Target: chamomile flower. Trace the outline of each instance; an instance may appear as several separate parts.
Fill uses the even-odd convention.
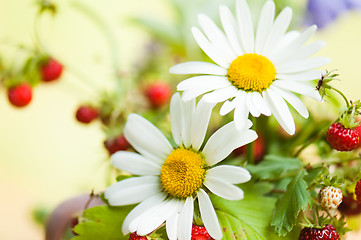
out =
[[[234,122],[228,123],[213,134],[202,149],[204,139],[211,113],[214,104],[205,103],[202,99],[196,106],[194,99],[184,103],[178,92],[172,97],[170,109],[172,135],[177,146],[173,147],[159,130],[147,120],[136,114],[129,115],[124,131],[125,136],[129,142],[139,153],[120,151],[111,156],[113,166],[139,176],[129,178],[116,183],[106,189],[105,196],[111,205],[119,206],[139,203],[126,217],[122,226],[123,233],[136,232],[140,235],[149,234],[165,222],[167,234],[170,240],[190,240],[194,208],[194,201],[198,202],[201,218],[209,234],[216,239],[222,239],[222,233],[217,216],[207,192],[209,191],[223,198],[230,200],[239,200],[243,198],[244,192],[234,184],[243,183],[249,181],[251,177],[249,172],[242,167],[222,165],[211,167],[224,159],[236,148],[249,143],[257,138],[256,132],[249,129],[252,124],[249,120],[240,131],[236,129]]]
[[[189,62],[178,64],[170,69],[170,73],[181,74],[206,74],[187,79],[178,84],[177,89],[183,92],[183,100],[187,101],[203,94],[203,100],[212,103],[224,102],[220,110],[220,114],[224,115],[234,110],[234,120],[237,127],[241,128],[247,121],[249,113],[254,117],[258,117],[262,114],[268,116],[273,115],[286,132],[293,135],[295,131],[295,124],[286,101],[293,106],[298,113],[307,119],[309,115],[304,104],[294,93],[311,97],[317,100],[321,100],[319,93],[308,82],[320,78],[322,72],[314,69],[327,64],[330,60],[324,57],[309,57],[324,47],[326,43],[319,41],[304,45],[316,30],[316,26],[312,26],[300,34],[296,31],[286,32],[292,17],[292,12],[291,8],[285,8],[275,19],[275,6],[273,1],[267,1],[264,5],[260,14],[257,27],[254,27],[249,8],[245,0],[237,0],[236,9],[236,19],[227,6],[220,6],[220,17],[224,32],[218,28],[212,20],[203,14],[199,14],[199,23],[204,33],[194,26],[191,30],[196,41],[201,48],[216,64],[205,62]]]

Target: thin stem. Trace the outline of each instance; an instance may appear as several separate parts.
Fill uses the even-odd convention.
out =
[[[255,148],[254,146],[255,146],[254,142],[257,140],[253,141],[247,145],[247,158],[249,163],[255,164],[254,152]],[[256,131],[257,128],[255,119],[252,115],[250,118],[250,119],[253,123],[253,129]]]
[[[324,165],[329,165],[345,163],[350,162],[357,160],[361,160],[360,156],[358,156],[358,157],[346,159],[339,159],[331,161],[324,161],[320,163],[315,164],[311,167],[315,168],[320,167]]]
[[[346,103],[347,108],[351,107],[350,106],[350,104],[348,100],[344,94],[342,92],[335,88],[331,87],[329,88],[335,91],[342,96],[342,97]]]

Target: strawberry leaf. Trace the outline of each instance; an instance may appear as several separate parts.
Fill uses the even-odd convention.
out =
[[[265,197],[264,195],[272,189],[272,185],[267,183],[262,183],[254,184],[243,184],[242,187],[245,193],[243,199],[239,201],[233,201],[227,200],[212,194],[211,196],[212,202],[217,214],[223,233],[223,240],[265,240],[270,239],[277,240],[296,239],[297,237],[294,232],[285,237],[280,237],[274,233],[269,224],[275,207],[276,199],[272,197]]]
[[[97,207],[90,208],[84,211],[84,218],[87,220],[75,226],[74,231],[79,235],[75,237],[74,236],[73,240],[100,240],[98,239],[107,240],[129,240],[129,235],[124,236],[121,229],[123,221],[127,215],[134,206],[117,207],[103,206],[95,206]]]
[[[271,180],[283,178],[296,173],[302,169],[302,162],[297,158],[289,158],[272,155],[268,155],[260,164],[256,165],[249,165],[245,167],[251,172],[252,176],[261,179],[266,179]]]
[[[306,182],[303,178],[307,172],[303,170],[298,173],[291,181],[288,185],[285,193],[278,201],[276,205],[275,212],[272,218],[271,225],[274,226],[275,230],[280,236],[284,236],[293,229],[294,225],[296,224],[298,215],[301,210],[304,211],[312,202],[312,198],[307,190],[307,186]]]

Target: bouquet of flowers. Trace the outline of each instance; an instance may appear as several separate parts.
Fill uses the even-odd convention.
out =
[[[113,91],[102,92],[96,101],[81,105],[76,113],[77,120],[85,124],[100,118],[107,138],[104,144],[109,153],[112,168],[109,175],[115,178],[103,192],[92,193],[87,198],[84,210],[73,213],[71,238],[75,240],[124,239],[137,240],[156,239],[161,240],[260,239],[323,239],[334,240],[341,239],[352,227],[347,217],[361,213],[361,179],[359,150],[361,130],[359,117],[361,106],[360,100],[349,100],[341,91],[333,86],[333,80],[338,80],[338,73],[323,68],[331,59],[314,55],[326,45],[323,41],[309,41],[317,28],[314,24],[302,32],[290,29],[293,11],[286,1],[262,1],[262,5],[252,5],[244,0],[236,0],[211,10],[220,12],[215,19],[205,14],[197,14],[199,27],[193,27],[187,33],[184,26],[177,26],[172,32],[153,26],[147,19],[135,18],[134,22],[160,35],[160,42],[169,44],[162,48],[156,41],[149,48],[149,56],[132,76],[115,75],[116,83]],[[63,65],[50,55],[39,50],[32,53],[18,74],[34,81],[26,83],[11,70],[1,76],[8,89],[8,99],[14,106],[23,107],[31,101],[31,86],[59,79]],[[185,20],[186,3],[174,0],[173,4]],[[53,239],[50,226],[58,221],[54,215],[49,217],[47,239]],[[189,36],[193,37],[205,56],[194,46],[184,46]],[[55,11],[57,7],[43,0],[42,11]],[[336,114],[324,117],[318,113],[325,108]],[[170,80],[154,81],[155,76],[167,76]],[[164,67],[173,64],[169,69],[170,75],[164,73]],[[176,93],[171,92],[176,84]]]

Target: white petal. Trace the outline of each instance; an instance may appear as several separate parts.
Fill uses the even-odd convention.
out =
[[[260,93],[256,92],[253,92],[252,95],[252,99],[255,106],[258,110],[261,113],[266,116],[270,116],[271,114],[271,112],[268,106],[266,101],[263,98]]]
[[[326,46],[326,42],[322,41],[318,41],[309,44],[299,49],[293,53],[291,58],[288,59],[288,61],[305,59],[313,55],[319,51]]]
[[[207,165],[211,166],[221,161],[225,158],[235,149],[239,147],[249,143],[253,141],[257,138],[257,134],[252,130],[247,129],[252,126],[252,121],[248,120],[243,129],[237,130],[236,126],[235,126],[234,122],[230,122],[215,132],[209,139],[204,148],[202,152],[204,154]]]
[[[301,60],[297,60],[290,62],[286,62],[282,64],[276,66],[276,71],[279,73],[295,73],[305,71],[319,67],[328,64],[330,61],[330,59],[325,57],[312,57],[314,58],[310,58]]]
[[[203,30],[205,34],[210,41],[217,50],[217,52],[221,53],[230,63],[237,57],[224,34],[214,23],[209,17],[203,14],[199,14],[198,19],[199,19],[199,23]]]
[[[167,235],[169,240],[177,240],[177,229],[179,214],[180,213],[176,212],[172,214],[168,220],[167,218],[166,225],[166,229]]]
[[[300,34],[300,35],[293,40],[291,41],[285,46],[274,51],[274,52],[271,57],[273,62],[278,63],[287,62],[288,57],[291,56],[294,51],[300,48],[303,44],[307,42],[314,33],[316,31],[317,27],[313,25]]]
[[[281,126],[288,134],[293,135],[295,132],[295,124],[292,116],[286,103],[283,99],[282,97],[281,97],[271,89],[272,85],[268,90],[263,92],[264,96],[267,101],[270,108],[273,114]]]
[[[224,88],[223,88],[215,90],[215,91],[208,93],[203,96],[204,101],[210,103],[214,103],[223,102],[228,99],[233,98],[237,93],[237,89],[233,86],[229,86]]]
[[[216,51],[214,47],[203,34],[203,33],[200,32],[200,30],[194,27],[191,28],[194,37],[200,47],[215,63],[224,68],[228,69],[230,62],[222,56]]]
[[[173,149],[171,145],[162,133],[152,124],[150,122],[139,115],[135,114],[130,114],[125,125],[124,130],[124,134],[127,140],[136,150],[147,158],[155,160],[159,163],[163,162]]]
[[[198,151],[202,144],[204,140],[204,139],[211,115],[214,104],[206,103],[202,98],[198,104],[197,104],[196,108],[192,117],[191,133],[191,144],[193,149],[197,151]]]
[[[238,187],[223,180],[221,178],[211,177],[206,176],[206,180],[205,178],[204,184],[212,193],[216,194],[216,195],[228,200],[239,200],[243,199],[244,195],[243,191]]]
[[[204,86],[208,87],[212,87],[209,89],[213,90],[219,88],[223,86],[224,87],[231,85],[232,84],[228,81],[227,77],[215,76],[195,76],[182,81],[177,85],[177,89],[178,91],[182,91],[192,89],[197,89]]]
[[[165,197],[166,199],[166,194],[160,193],[162,194],[157,194],[146,199],[136,206],[126,217],[123,223],[122,227],[122,231],[124,235],[126,235],[130,232],[129,227],[130,223],[135,219],[141,215],[148,210],[164,201]]]
[[[277,46],[285,33],[290,23],[292,16],[292,9],[288,7],[287,7],[283,9],[283,10],[278,16],[275,21],[270,32],[270,34],[265,45],[263,54],[266,56],[270,56],[277,48]]]
[[[207,171],[206,176],[209,177],[213,177],[220,178],[229,183],[233,184],[237,184],[247,182],[251,179],[251,176],[248,170],[244,168],[236,166],[224,165],[220,165],[222,166],[217,166],[212,168]]]
[[[247,107],[252,116],[257,117],[259,117],[261,113],[259,112],[257,107],[256,107],[254,102],[253,101],[253,92],[251,92],[246,94],[246,99]]]
[[[305,118],[308,118],[309,116],[308,110],[307,109],[301,100],[295,95],[290,92],[284,90],[276,87],[275,85],[272,89],[274,90],[291,105],[292,105],[299,114]]]
[[[110,205],[117,206],[127,205],[132,204],[138,203],[157,193],[161,192],[162,188],[160,182],[159,177],[155,176],[146,176],[142,177],[135,177],[129,178],[113,184],[105,190],[105,198],[108,199]]]
[[[323,71],[321,70],[312,70],[314,71],[309,71],[300,73],[290,74],[278,74],[276,75],[276,79],[283,80],[303,81],[309,81],[319,79],[321,78]]]
[[[137,175],[160,175],[161,165],[153,162],[136,153],[123,151],[118,151],[111,156],[111,161],[113,166],[121,170]]]
[[[184,111],[181,117],[182,117],[183,121],[182,128],[182,141],[183,145],[187,148],[190,147],[191,143],[191,134],[192,128],[191,130],[192,124],[192,118],[195,108],[195,99],[192,99],[192,100],[184,102],[183,100],[183,109]]]
[[[188,196],[178,218],[178,233],[177,231],[178,236],[178,240],[189,240],[191,239],[191,235],[193,216],[194,206],[193,202],[193,198],[191,195],[189,198]]]
[[[187,62],[178,64],[174,66],[169,69],[169,72],[175,74],[208,74],[224,76],[227,75],[227,69],[226,69],[214,64],[206,62],[194,61],[190,62]]]
[[[221,239],[223,234],[215,211],[211,201],[207,193],[202,189],[201,188],[197,194],[199,203],[199,206],[201,217],[205,227],[212,238],[217,239]]]
[[[227,114],[233,110],[237,106],[237,102],[236,99],[232,99],[234,100],[229,100],[223,103],[223,104],[220,110],[220,115],[223,116]]]
[[[236,12],[240,33],[243,48],[245,51],[245,53],[253,53],[254,51],[254,37],[253,24],[249,8],[245,0],[238,0],[236,4]]]
[[[301,94],[312,98],[318,101],[320,101],[322,100],[320,95],[318,91],[315,88],[315,87],[308,85],[305,84],[307,83],[293,81],[279,80],[277,80],[272,84],[285,90],[286,90]]]
[[[243,54],[244,53],[241,47],[239,38],[238,37],[238,31],[236,22],[231,12],[227,6],[222,5],[220,8],[220,16],[223,28],[230,43],[233,49],[238,56]]]
[[[170,102],[170,118],[172,133],[174,140],[177,145],[181,145],[182,141],[182,134],[183,116],[183,112],[184,112],[183,108],[183,104],[179,93],[175,93],[172,97],[171,101]]]
[[[234,115],[234,121],[236,125],[237,129],[239,129],[243,128],[243,127],[246,122],[248,118],[249,113],[249,109],[248,109],[246,97],[247,93],[243,91],[239,91],[235,101],[237,101],[237,107],[235,108]]]
[[[164,203],[159,209],[155,210],[154,211],[152,215],[151,221],[144,221],[140,222],[137,231],[138,234],[143,236],[148,234],[156,229],[172,215],[178,210],[179,200],[173,199],[164,202]]]
[[[268,36],[271,30],[273,24],[275,13],[275,5],[273,1],[266,1],[266,2],[263,7],[260,15],[259,18],[256,35],[255,52],[258,53],[262,53],[265,44]]]

